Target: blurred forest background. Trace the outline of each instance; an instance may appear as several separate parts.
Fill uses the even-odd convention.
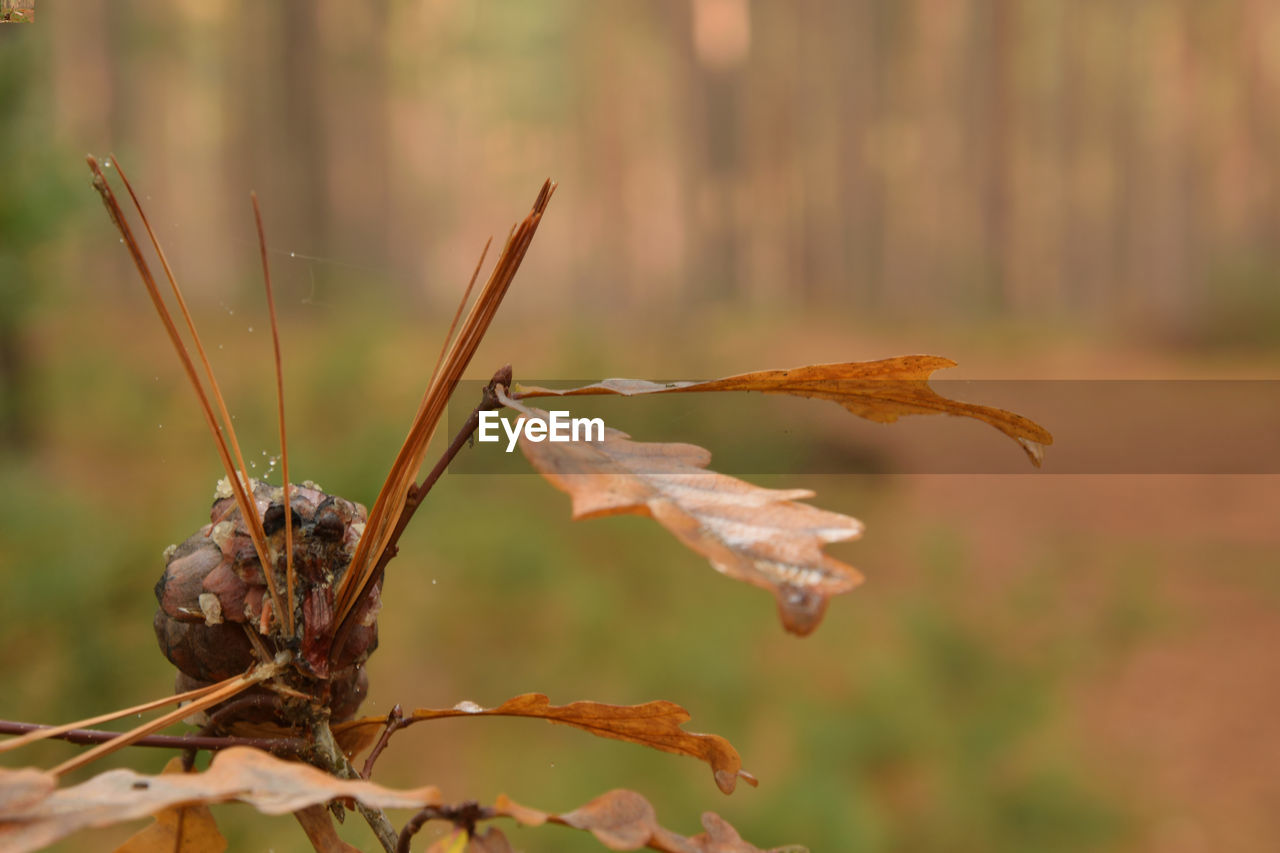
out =
[[[129,261],[89,184],[83,154],[117,154],[141,193],[213,351],[244,441],[266,473],[275,453],[273,388],[249,191],[262,199],[282,320],[294,471],[350,498],[371,504],[420,396],[450,313],[484,241],[524,214],[544,176],[562,183],[513,292],[474,365],[476,378],[512,361],[517,379],[703,378],[741,370],[929,352],[956,358],[959,378],[1276,378],[1280,355],[1280,6],[1266,2],[1024,0],[748,2],[744,0],[250,2],[41,0],[36,25],[0,28],[0,718],[61,722],[162,694],[172,679],[149,628],[161,549],[200,526],[219,472],[203,424]],[[611,787],[634,787],[656,802],[664,824],[691,835],[703,810],[717,810],[760,846],[806,843],[815,851],[1267,851],[1280,834],[1280,783],[1277,477],[1059,476],[1027,476],[897,476],[881,433],[920,442],[966,425],[867,425],[823,404],[751,399],[761,455],[871,460],[866,475],[753,478],[818,491],[816,503],[866,520],[866,540],[832,549],[869,576],[805,642],[783,636],[766,595],[725,581],[651,524],[634,518],[570,525],[568,502],[534,477],[449,476],[416,519],[391,570],[367,713],[544,691],[555,701],[672,699],[691,709],[694,729],[728,735],[763,783],[724,799],[694,763],[523,721],[448,721],[400,734],[379,769],[385,784],[439,784],[448,797],[491,800],[500,790],[545,809],[568,809]],[[304,849],[298,828],[230,805],[217,811],[236,849]],[[641,440],[680,440],[700,415],[632,400],[610,420]],[[593,851],[595,843],[556,829],[511,831],[527,851]],[[12,758],[49,762],[73,748],[54,744]],[[138,751],[113,761],[157,769],[165,756]],[[1238,413],[1187,412],[1210,423]]]

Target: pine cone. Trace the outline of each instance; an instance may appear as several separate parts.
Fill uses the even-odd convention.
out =
[[[297,631],[286,637],[286,621],[274,613],[264,627],[263,610],[270,597],[262,566],[226,478],[218,483],[209,523],[183,542],[166,550],[166,570],[154,589],[159,603],[154,625],[162,652],[179,670],[178,689],[186,690],[243,673],[259,658],[245,628],[256,633],[269,654],[285,648],[294,652],[294,665],[283,680],[295,691],[311,697],[312,707],[304,713],[283,703],[265,719],[261,702],[253,712],[217,722],[221,729],[249,720],[291,727],[319,712],[336,721],[353,716],[368,688],[363,663],[377,646],[376,616],[380,605],[380,586],[373,589],[355,615],[356,624],[337,659],[331,659],[334,625],[333,592],[346,572],[367,518],[365,507],[323,492],[310,481],[290,488],[293,534],[294,597],[284,605],[292,608]],[[285,545],[283,489],[263,482],[250,481],[272,555],[283,554]],[[271,571],[280,597],[287,596],[283,558]],[[252,693],[270,692],[264,685]]]

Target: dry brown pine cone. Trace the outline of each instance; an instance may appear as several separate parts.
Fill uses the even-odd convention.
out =
[[[274,615],[263,631],[264,604],[270,601],[262,566],[226,478],[218,483],[209,524],[165,552],[166,568],[155,589],[159,604],[154,625],[162,652],[178,669],[178,691],[188,690],[242,673],[259,659],[247,631],[255,632],[269,654],[288,648],[294,653],[294,664],[283,682],[295,692],[311,697],[310,701],[282,700],[264,684],[244,694],[258,697],[218,716],[218,705],[209,712],[216,730],[244,732],[247,724],[295,727],[320,714],[336,721],[353,717],[368,688],[363,663],[377,646],[376,616],[380,605],[380,588],[375,587],[355,614],[356,624],[336,660],[331,658],[334,631],[333,596],[362,534],[367,515],[365,507],[326,493],[311,482],[290,486],[293,531],[294,601],[295,635],[286,637],[284,621]],[[283,488],[251,480],[252,491],[273,557],[278,562],[273,577],[282,599],[286,596]]]

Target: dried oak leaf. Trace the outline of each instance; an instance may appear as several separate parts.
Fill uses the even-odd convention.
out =
[[[708,381],[661,383],[627,379],[610,379],[573,389],[562,390],[520,386],[517,398],[610,394],[628,396],[651,394],[726,391],[753,391],[770,394],[783,394],[834,401],[860,417],[887,424],[904,415],[942,413],[981,420],[1017,441],[1035,466],[1041,465],[1044,447],[1053,443],[1052,435],[1033,421],[1008,411],[949,399],[934,392],[927,383],[934,370],[957,366],[955,361],[938,356],[912,355],[875,361],[810,365],[797,368],[751,372]]]
[[[115,853],[221,853],[227,848],[228,842],[218,829],[212,813],[206,804],[177,805],[166,808],[155,814],[155,821],[132,836],[116,849]],[[175,757],[168,762],[162,772],[166,774],[182,773],[182,758]]]
[[[57,777],[46,771],[35,768],[18,768],[12,769],[0,768],[0,816],[13,812],[17,812],[40,802],[49,796],[57,788]]]
[[[693,837],[682,836],[659,825],[652,805],[637,792],[619,789],[604,794],[576,810],[558,815],[545,812],[515,803],[504,795],[499,797],[493,809],[496,814],[512,818],[525,825],[537,826],[550,822],[590,832],[609,849],[626,851],[648,848],[666,853],[804,853],[804,848],[793,846],[780,847],[765,851],[743,840],[734,828],[715,813],[703,813],[702,820],[705,832]]]
[[[343,841],[335,829],[328,807],[321,805],[312,805],[295,812],[295,817],[306,834],[314,850],[320,853],[362,853],[359,849]]]
[[[400,727],[427,720],[468,716],[499,716],[540,718],[553,723],[571,726],[599,736],[635,743],[670,753],[698,758],[712,767],[717,786],[726,794],[733,791],[739,777],[754,786],[758,783],[754,776],[741,769],[741,759],[735,748],[722,736],[684,731],[682,727],[692,716],[682,707],[666,700],[628,706],[581,701],[559,706],[550,704],[547,696],[537,693],[518,695],[494,708],[485,708],[472,702],[462,702],[449,709],[420,709],[405,717]],[[333,731],[340,746],[351,754],[358,751],[350,746],[370,743],[385,725],[385,717],[368,717],[335,725]]]
[[[369,782],[338,779],[308,765],[285,761],[249,747],[233,747],[216,754],[209,769],[199,774],[147,775],[124,769],[110,770],[72,787],[58,789],[52,773],[39,783],[46,793],[38,798],[31,797],[32,771],[0,769],[0,851],[26,851],[39,849],[83,829],[106,826],[148,816],[177,805],[209,804],[234,800],[246,802],[265,814],[284,814],[339,798],[351,798],[375,808],[416,808],[441,802],[438,789],[431,787],[395,791]],[[15,798],[6,795],[15,787],[19,793]]]
[[[810,634],[822,620],[830,597],[853,590],[864,579],[858,570],[823,553],[824,544],[858,538],[864,527],[858,519],[795,502],[815,494],[807,489],[768,490],[729,476],[706,470],[711,458],[708,450],[690,444],[632,442],[626,433],[606,427],[602,441],[532,442],[522,430],[519,446],[536,470],[557,488],[570,494],[574,520],[627,513],[649,516],[668,529],[686,546],[709,559],[716,571],[773,592],[784,628],[800,636]],[[504,397],[502,401],[530,418],[549,423],[547,413]]]

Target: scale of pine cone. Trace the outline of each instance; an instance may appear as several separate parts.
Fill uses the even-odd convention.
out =
[[[368,516],[364,506],[324,492],[310,481],[290,486],[295,584],[292,602],[296,633],[286,637],[285,620],[273,616],[264,621],[264,606],[270,615],[270,599],[263,568],[226,478],[217,484],[209,522],[182,543],[165,550],[166,570],[154,588],[159,605],[154,624],[161,651],[178,669],[177,688],[180,693],[242,673],[261,659],[248,632],[253,632],[269,655],[287,649],[293,653],[293,665],[283,678],[285,698],[238,703],[243,711],[219,717],[216,705],[209,715],[220,731],[245,734],[262,726],[294,728],[326,714],[334,722],[352,717],[368,690],[364,663],[376,647],[380,584],[374,586],[355,614],[355,626],[335,659],[330,659],[334,637],[334,591],[348,567]],[[251,489],[276,565],[273,569],[276,588],[286,595],[283,488],[251,479]],[[281,697],[281,692],[262,685],[245,694],[261,697]]]

